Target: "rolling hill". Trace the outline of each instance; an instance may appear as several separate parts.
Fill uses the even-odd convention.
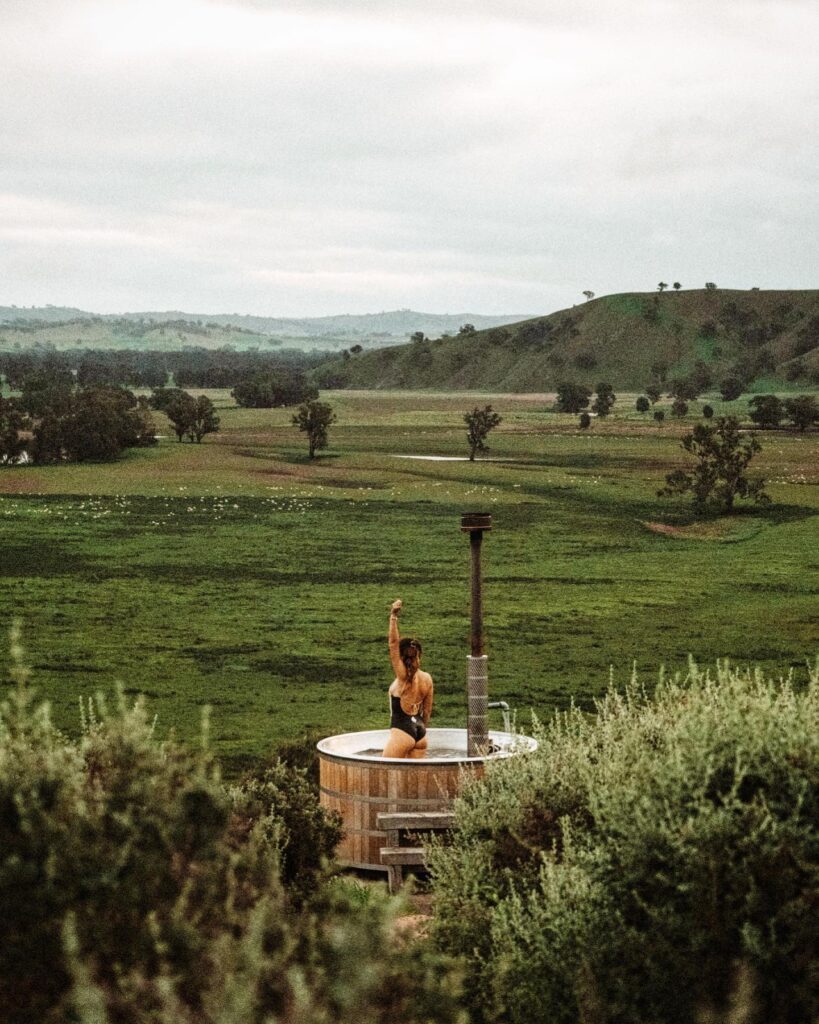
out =
[[[317,367],[313,375],[321,387],[375,388],[468,389],[515,392],[552,390],[561,381],[569,380],[593,386],[602,379],[621,389],[640,390],[653,380],[671,380],[691,374],[696,369],[714,383],[733,373],[747,385],[819,383],[819,290],[743,291],[712,288],[677,292],[617,294],[594,299],[581,305],[507,326],[444,338],[417,340],[405,345],[357,354],[346,353]]]
[[[521,315],[440,314],[419,312],[407,309],[370,314],[329,316],[314,318],[279,318],[240,314],[199,314],[176,311],[100,315],[73,308],[52,306],[34,307],[0,306],[0,349],[31,347],[36,344],[58,348],[149,348],[175,350],[187,346],[218,348],[227,345],[237,348],[288,346],[303,349],[341,350],[353,344],[368,348],[402,344],[416,332],[438,335],[457,331],[466,322],[483,329],[520,321]]]

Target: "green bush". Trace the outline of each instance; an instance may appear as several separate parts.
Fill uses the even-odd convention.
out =
[[[393,925],[395,905],[384,898],[354,899],[347,886],[327,882],[322,863],[338,839],[338,823],[324,816],[303,773],[278,764],[228,791],[206,747],[194,755],[171,740],[159,741],[142,702],[129,707],[122,696],[110,710],[100,697],[86,708],[83,735],[74,743],[54,729],[46,706],[35,707],[19,659],[11,671],[18,683],[0,709],[0,1019],[5,1024],[55,1024],[66,1021],[124,1024],[317,1024],[346,1020],[378,1024],[396,1021],[451,1023],[460,1021],[456,979],[447,960],[426,946],[401,942]]]
[[[306,771],[279,761],[247,779],[233,791],[233,813],[243,821],[244,828],[249,829],[257,822],[273,816],[279,855],[279,876],[296,903],[300,904],[315,891],[323,875],[326,862],[331,858],[342,835],[341,822],[337,815],[328,815],[319,805],[316,792],[308,780]]]
[[[493,765],[483,782],[469,786],[457,803],[455,845],[430,851],[437,907],[435,934],[440,947],[468,959],[467,987],[476,1021],[533,1022],[640,1022],[690,1024],[726,1012],[737,994],[751,992],[747,1023],[781,1024],[819,1020],[818,903],[819,879],[819,663],[805,692],[721,665],[714,680],[692,665],[687,678],[662,681],[651,698],[633,681],[625,694],[609,693],[593,720],[576,710],[538,731],[539,751]]]

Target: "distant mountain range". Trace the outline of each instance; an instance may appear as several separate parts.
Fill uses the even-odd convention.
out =
[[[358,315],[350,314],[312,318],[283,318],[238,314],[207,314],[176,311],[152,311],[118,314],[98,314],[74,308],[53,306],[37,307],[0,306],[0,344],[3,338],[2,327],[22,329],[29,335],[37,331],[43,343],[51,342],[58,347],[76,343],[77,331],[70,328],[93,325],[110,328],[112,345],[133,344],[138,337],[141,347],[163,347],[169,343],[168,327],[182,333],[185,343],[213,345],[205,339],[215,337],[217,345],[226,343],[220,334],[203,335],[203,330],[214,332],[219,327],[245,337],[230,337],[230,343],[237,347],[247,347],[255,343],[287,342],[299,347],[343,348],[350,344],[359,344],[367,348],[401,343],[417,332],[436,337],[446,333],[456,333],[463,324],[471,324],[480,330],[517,322],[525,318],[525,313],[490,316],[472,313],[452,314],[423,313],[407,309]],[[93,331],[93,344],[100,347],[105,332]]]
[[[594,299],[577,306],[508,326],[497,326],[466,336],[415,341],[401,346],[335,358],[312,371],[320,387],[468,389],[519,392],[553,390],[562,380],[592,385],[603,380],[625,390],[643,389],[650,381],[671,380],[696,373],[714,386],[727,375],[738,376],[746,386],[755,382],[758,387],[819,385],[819,291],[741,291],[710,288],[696,290],[617,294]]]

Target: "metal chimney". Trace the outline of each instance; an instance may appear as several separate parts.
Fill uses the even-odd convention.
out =
[[[479,756],[487,751],[489,744],[487,720],[488,708],[488,659],[484,651],[482,605],[481,548],[484,531],[492,529],[491,515],[484,513],[464,513],[461,517],[461,530],[469,533],[471,557],[471,653],[467,658],[467,756]]]

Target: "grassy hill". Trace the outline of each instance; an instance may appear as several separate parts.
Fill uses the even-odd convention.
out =
[[[405,345],[333,359],[314,371],[322,387],[470,389],[518,392],[551,390],[562,380],[572,380],[592,386],[603,379],[622,389],[639,390],[652,380],[672,379],[690,374],[699,363],[707,367],[714,383],[732,372],[761,388],[791,382],[797,385],[819,381],[819,290],[775,291],[703,289],[668,293],[625,293],[598,298],[575,307],[512,325],[454,337],[415,341]]]
[[[26,349],[36,345],[63,349],[77,347],[177,350],[188,345],[213,349],[229,345],[237,349],[286,347],[324,350],[330,353],[355,345],[368,349],[404,343],[416,332],[439,335],[446,332],[455,333],[466,322],[482,330],[519,321],[521,315],[431,314],[406,309],[372,314],[330,316],[314,318],[279,318],[237,314],[194,314],[177,311],[132,313],[99,315],[68,307],[32,307],[0,306],[0,349]]]

